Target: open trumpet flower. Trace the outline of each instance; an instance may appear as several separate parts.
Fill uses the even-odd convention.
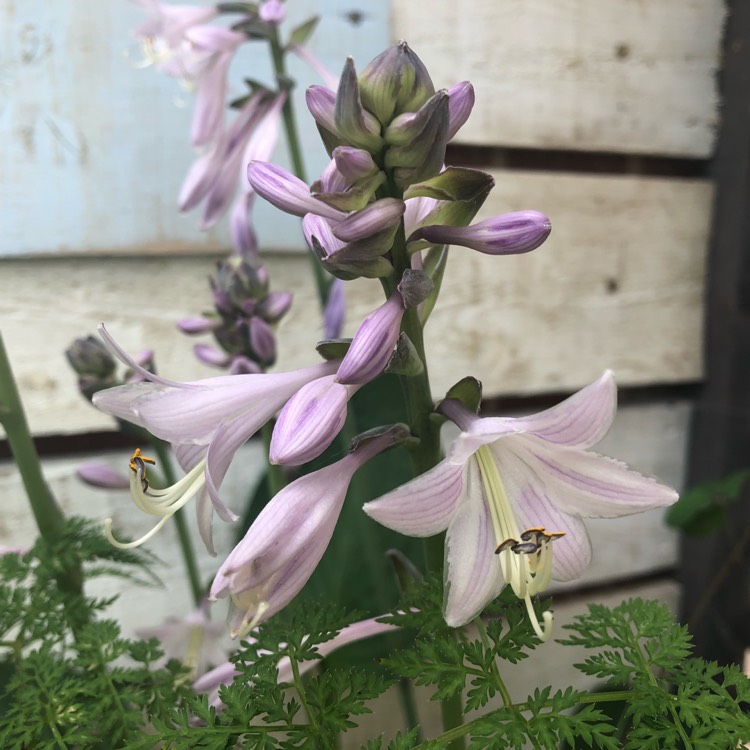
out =
[[[456,400],[445,400],[439,409],[463,430],[454,443],[447,458],[431,470],[377,500],[364,505],[365,512],[383,525],[411,536],[431,536],[446,529],[444,615],[447,623],[455,628],[470,621],[509,584],[517,596],[524,601],[537,635],[544,641],[551,636],[552,615],[547,612],[540,624],[530,598],[546,589],[552,578],[564,581],[578,577],[591,561],[591,545],[581,517],[613,518],[672,504],[677,498],[675,490],[629,469],[622,463],[587,451],[604,437],[614,418],[617,392],[613,374],[608,370],[595,382],[549,410],[524,418],[480,418]]]

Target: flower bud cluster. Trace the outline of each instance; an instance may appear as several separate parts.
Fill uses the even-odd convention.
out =
[[[78,377],[78,389],[86,399],[91,400],[98,391],[118,385],[137,382],[144,379],[138,372],[131,370],[126,370],[122,376],[118,376],[115,358],[98,338],[91,335],[75,339],[65,352],[66,358]],[[140,366],[151,372],[155,372],[153,357],[153,350],[147,348],[134,358]]]
[[[190,334],[212,333],[220,349],[204,344],[197,344],[194,348],[196,356],[207,365],[229,370],[233,374],[260,373],[272,366],[276,359],[276,342],[273,328],[291,308],[292,293],[269,291],[268,275],[264,267],[257,268],[236,254],[218,264],[217,274],[211,280],[215,311],[203,317],[183,319],[177,326],[184,332]]]

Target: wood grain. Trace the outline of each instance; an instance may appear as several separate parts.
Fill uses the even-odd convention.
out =
[[[476,0],[469,5],[446,0],[436,0],[428,5],[410,2],[393,2],[393,37],[406,39],[426,64],[437,87],[446,87],[466,78],[476,86],[477,102],[472,116],[456,140],[472,144],[705,157],[711,154],[718,109],[715,78],[719,65],[719,50],[725,3],[721,0],[660,0],[654,3],[628,0]]]

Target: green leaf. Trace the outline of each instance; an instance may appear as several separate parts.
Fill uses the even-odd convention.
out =
[[[307,41],[315,29],[320,19],[320,16],[313,16],[293,29],[290,35],[288,42],[286,46],[286,50],[295,45],[303,46]]]
[[[750,470],[741,470],[719,480],[703,483],[692,488],[683,494],[676,503],[669,508],[665,517],[667,524],[694,536],[706,535],[716,530],[723,522],[726,516],[726,506],[739,498],[750,476]]]

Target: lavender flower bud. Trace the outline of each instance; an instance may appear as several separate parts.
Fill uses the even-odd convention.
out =
[[[199,316],[183,318],[177,323],[177,327],[180,331],[189,335],[203,334],[214,330],[218,326],[218,321]]]
[[[334,279],[330,287],[323,314],[324,330],[324,339],[338,339],[341,335],[345,319],[346,305],[343,281],[339,279]]]
[[[259,365],[255,362],[242,355],[233,357],[230,365],[229,372],[231,375],[252,374],[260,374],[262,371]]]
[[[293,299],[293,294],[289,292],[283,292],[275,291],[270,293],[257,307],[257,314],[263,318],[267,323],[276,323],[282,319],[290,309]]]
[[[335,237],[344,242],[351,242],[369,237],[382,230],[396,226],[405,212],[405,205],[403,201],[393,198],[383,198],[352,214],[332,228],[332,232]]]
[[[253,354],[255,354],[259,362],[267,367],[273,364],[276,359],[276,341],[274,332],[269,325],[265,321],[258,317],[251,317],[249,325],[249,330],[250,344]]]
[[[369,63],[358,79],[363,106],[371,112],[384,124],[390,123],[394,116],[408,111],[412,112],[418,110],[434,93],[434,87],[426,67],[405,42],[401,41],[382,53]]]
[[[92,336],[76,339],[65,352],[66,358],[75,372],[79,375],[87,375],[102,379],[108,378],[114,374],[116,367],[115,360],[100,340]]]
[[[491,255],[514,254],[528,252],[538,247],[545,241],[551,230],[550,220],[540,212],[528,210],[496,216],[468,227],[460,227],[437,225],[423,227],[412,234],[409,240],[424,239],[435,244],[461,245]]]
[[[447,138],[449,142],[469,118],[475,102],[474,88],[470,82],[464,81],[455,85],[448,90],[449,102],[449,121]]]
[[[341,364],[336,375],[338,382],[346,384],[364,384],[381,374],[393,353],[399,336],[401,321],[405,310],[401,294],[396,290],[383,305],[368,315],[362,322],[353,339],[348,351]]]
[[[332,156],[338,170],[350,183],[352,183],[379,170],[369,152],[364,150],[346,146],[342,146],[334,149]]]
[[[130,481],[129,477],[105,464],[100,462],[88,462],[80,465],[76,471],[77,476],[85,483],[91,486],[104,489],[130,489]]]
[[[278,25],[285,19],[285,9],[283,3],[278,0],[266,0],[260,5],[259,12],[260,19],[268,23]]]
[[[300,180],[276,165],[260,162],[250,162],[247,173],[250,183],[257,193],[281,210],[296,216],[303,216],[308,213],[314,213],[338,221],[344,218],[344,214],[336,209],[331,208],[311,195],[308,186]]]
[[[306,102],[310,113],[318,125],[334,135],[339,135],[335,123],[335,111],[336,93],[330,89],[323,86],[313,85],[306,90]]]
[[[221,368],[225,367],[230,363],[231,357],[225,353],[209,345],[200,343],[193,346],[194,354],[198,360],[207,365],[212,367]]]
[[[287,403],[280,413],[273,432],[269,450],[269,461],[274,464],[299,465],[318,457],[332,442],[343,426],[346,418],[348,401],[357,388],[349,387],[335,381],[333,374],[313,381],[302,387]]]

